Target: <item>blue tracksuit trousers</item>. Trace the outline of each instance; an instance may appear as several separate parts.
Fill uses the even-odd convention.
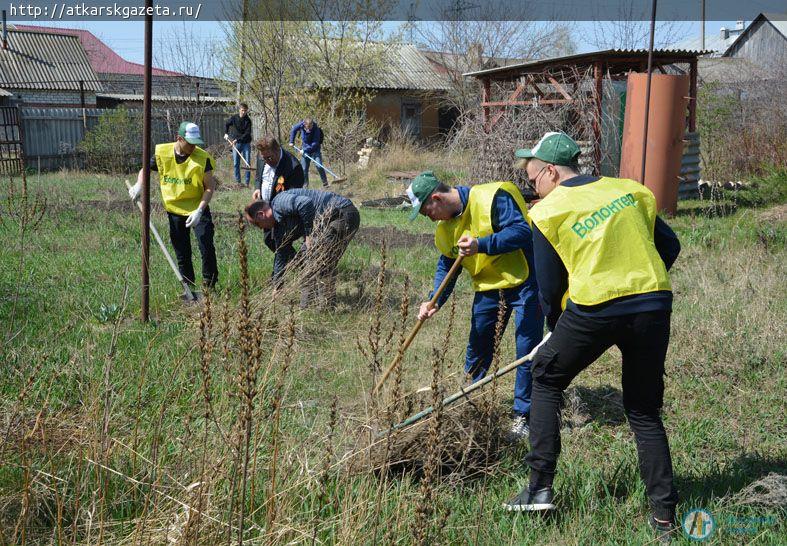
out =
[[[499,303],[499,290],[475,292],[472,311],[470,336],[467,348],[465,370],[476,381],[484,377],[489,369],[492,361],[495,329]],[[519,286],[504,290],[503,294],[506,304],[506,308],[503,326],[505,328],[513,310],[515,317],[516,357],[520,358],[526,355],[542,340],[543,332],[544,318],[538,302],[538,291],[536,283],[530,279]],[[514,392],[514,412],[523,415],[529,415],[530,409],[532,384],[531,363],[527,362],[517,368]],[[509,360],[503,359],[500,366],[507,364]]]

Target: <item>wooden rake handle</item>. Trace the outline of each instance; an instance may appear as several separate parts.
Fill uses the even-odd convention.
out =
[[[419,318],[392,362],[386,370],[381,378],[372,391],[372,395],[377,395],[382,386],[399,362],[419,331],[425,320]],[[459,256],[454,262],[451,268],[433,295],[429,302],[430,307],[434,306],[452,278],[455,276],[461,266],[464,256]]]

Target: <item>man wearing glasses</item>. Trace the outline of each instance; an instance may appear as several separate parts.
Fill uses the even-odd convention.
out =
[[[258,152],[255,181],[255,189],[252,196],[254,200],[263,200],[269,203],[277,193],[288,189],[304,187],[304,176],[303,169],[299,161],[280,146],[279,142],[273,136],[267,135],[258,140],[255,146]]]
[[[579,145],[565,133],[547,133],[534,148],[517,150],[515,154],[541,199],[529,212],[532,221],[534,253],[540,301],[552,336],[540,349],[532,364],[533,383],[530,428],[531,449],[526,459],[530,469],[530,484],[503,506],[512,511],[546,511],[554,509],[552,487],[560,445],[559,409],[564,392],[574,378],[614,344],[622,352],[622,385],[624,409],[637,443],[640,471],[652,509],[650,523],[661,537],[673,532],[677,494],[674,486],[670,450],[660,414],[663,401],[665,359],[669,341],[672,294],[668,271],[681,249],[675,233],[657,215],[656,201],[651,191],[637,181],[578,174]]]

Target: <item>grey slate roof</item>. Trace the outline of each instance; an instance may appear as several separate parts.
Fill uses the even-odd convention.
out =
[[[8,50],[0,49],[0,86],[8,89],[79,90],[79,80],[83,80],[85,90],[96,91],[101,89],[97,78],[77,37],[48,33],[8,30]]]
[[[451,84],[447,75],[440,73],[435,65],[413,45],[398,43],[367,43],[365,47],[376,48],[372,56],[381,60],[379,69],[372,69],[365,75],[361,75],[360,87],[372,89],[388,89],[434,91],[451,89]],[[310,73],[311,85],[323,86],[328,85],[326,81],[321,79],[320,74]]]

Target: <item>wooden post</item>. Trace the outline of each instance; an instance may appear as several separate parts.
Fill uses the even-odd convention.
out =
[[[690,61],[690,73],[689,102],[688,106],[689,112],[689,132],[696,132],[696,124],[697,98],[698,91],[697,86],[698,60],[695,58]]]
[[[82,111],[83,125],[83,129],[87,129],[86,116],[86,106],[85,95],[84,80],[79,80],[80,96],[80,103]]]
[[[152,15],[148,14],[145,18],[144,45],[143,117],[142,184],[142,281],[141,316],[142,322],[149,322],[149,294],[150,220],[150,176],[151,146],[151,94],[152,72]],[[152,0],[146,0],[145,5],[149,14],[152,10]]]
[[[489,102],[491,97],[491,83],[489,78],[484,78],[482,81],[483,86],[482,91],[482,103]],[[483,119],[484,127],[488,129],[488,124],[490,120],[490,110],[489,106],[483,106]]]

